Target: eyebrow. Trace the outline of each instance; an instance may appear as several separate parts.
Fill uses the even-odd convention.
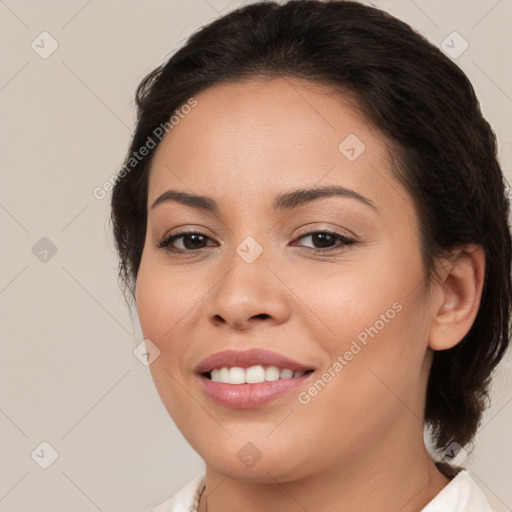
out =
[[[355,199],[377,211],[379,211],[371,200],[350,189],[336,185],[328,185],[330,186],[307,188],[300,188],[275,196],[272,207],[276,211],[290,210],[321,199],[335,196]],[[172,201],[180,203],[187,206],[200,209],[217,214],[219,213],[219,205],[213,197],[191,194],[173,189],[169,189],[157,198],[151,206],[151,210],[163,203]]]

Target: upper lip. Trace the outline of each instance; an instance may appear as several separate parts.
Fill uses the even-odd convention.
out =
[[[304,371],[315,368],[298,362],[278,353],[261,349],[251,349],[246,351],[226,350],[215,353],[205,358],[196,366],[195,371],[200,374],[211,371],[212,369],[226,367],[241,367],[245,368],[257,365],[268,366],[272,365],[281,368],[286,368],[295,371]]]

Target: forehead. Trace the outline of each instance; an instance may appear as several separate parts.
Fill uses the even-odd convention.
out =
[[[167,188],[192,188],[195,193],[207,193],[222,198],[229,191],[250,191],[261,194],[298,185],[312,185],[323,181],[366,190],[366,195],[370,195],[372,186],[377,186],[382,177],[390,168],[384,137],[359,112],[352,99],[337,92],[331,87],[299,79],[283,78],[260,78],[242,82],[217,84],[194,96],[196,103],[164,137],[157,150],[152,163],[148,199],[148,203]]]

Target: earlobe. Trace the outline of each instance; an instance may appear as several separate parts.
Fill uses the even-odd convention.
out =
[[[485,254],[481,245],[471,244],[452,251],[452,257],[444,268],[444,272],[441,282],[434,284],[438,289],[435,296],[440,298],[433,304],[432,319],[429,346],[434,350],[447,350],[459,343],[469,331],[475,319],[479,309],[485,274]]]

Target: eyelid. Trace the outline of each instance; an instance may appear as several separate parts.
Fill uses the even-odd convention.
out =
[[[308,225],[303,229],[303,231],[301,227],[295,236],[295,239],[304,235],[319,232],[328,232],[334,235],[341,236],[348,239],[352,239],[358,242],[359,237],[349,230],[345,228],[338,227],[334,228],[328,227],[324,225],[319,226],[315,225]]]
[[[209,229],[200,225],[191,224],[187,224],[185,228],[180,226],[167,230],[163,235],[159,236],[159,240],[164,240],[169,238],[173,236],[187,234],[201,234],[210,238],[214,239],[215,237]]]

